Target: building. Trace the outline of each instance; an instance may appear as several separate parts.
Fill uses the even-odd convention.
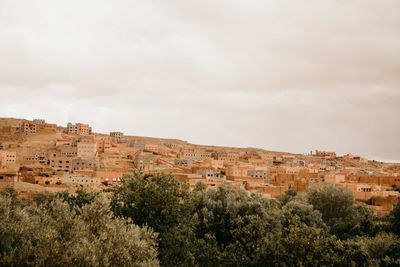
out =
[[[69,172],[71,171],[72,167],[72,160],[71,158],[63,157],[59,157],[55,156],[57,157],[51,157],[51,159],[49,159],[49,164],[51,168],[58,171]]]
[[[140,153],[135,156],[135,165],[138,169],[142,169],[145,171],[153,170],[155,165],[155,161],[154,156],[152,153]]]
[[[174,143],[165,143],[164,145],[169,148],[175,150],[179,149],[179,145]]]
[[[315,150],[315,152],[314,156],[322,157],[327,158],[336,158],[336,154],[335,152],[331,152],[323,151]]]
[[[200,169],[195,172],[203,177],[201,178],[225,178],[217,171],[213,169]]]
[[[97,169],[99,166],[98,160],[94,159],[89,159],[76,158],[72,159],[72,170],[75,171],[79,170],[92,169],[97,170]]]
[[[347,160],[353,160],[363,162],[368,162],[368,159],[361,156],[349,154],[345,155],[342,157]]]
[[[81,135],[90,135],[92,132],[91,126],[90,128],[88,124],[79,123],[73,124],[69,122],[67,125],[67,132],[70,133]]]
[[[77,123],[78,129],[78,134],[81,135],[90,135],[92,132],[91,126],[90,128],[88,124]]]
[[[144,151],[148,151],[155,152],[157,153],[159,150],[159,148],[157,144],[153,144],[147,143],[146,145],[145,143]]]
[[[98,152],[106,152],[112,148],[113,144],[110,138],[101,138],[101,139],[97,141],[97,148]]]
[[[145,144],[143,143],[136,143],[136,141],[133,145],[133,150],[134,152],[143,151],[145,148]]]
[[[110,137],[116,138],[118,140],[124,137],[124,134],[121,132],[110,132]]]
[[[256,168],[252,166],[248,166],[230,165],[232,166],[228,166],[226,170],[226,174],[228,178],[231,177],[248,177],[248,172],[255,169]]]
[[[0,182],[9,183],[19,182],[20,180],[20,173],[18,172],[6,171],[0,170]]]
[[[139,143],[135,142],[133,146],[133,148],[134,152],[143,151],[149,151],[158,153],[159,148],[157,144],[145,143]]]
[[[247,174],[249,177],[262,178],[266,179],[267,177],[267,171],[265,170],[249,170],[247,173]]]
[[[44,125],[45,124],[45,120],[43,119],[34,119],[33,122],[34,123],[38,125]]]
[[[186,167],[192,167],[193,163],[192,164],[192,160],[180,159],[175,159],[174,162],[175,165]]]
[[[48,164],[48,158],[46,154],[47,153],[40,152],[36,152],[38,153],[33,153],[28,155],[23,158],[24,163],[30,164],[33,163]]]
[[[0,166],[7,166],[12,164],[16,164],[16,152],[12,151],[0,150]]]
[[[45,123],[44,125],[44,129],[46,130],[57,131],[58,127],[57,124],[51,124]]]
[[[123,176],[123,172],[104,171],[98,171],[94,172],[94,177],[98,178],[101,181],[99,182],[114,183],[119,183],[121,180]]]
[[[0,129],[0,135],[13,135],[17,134],[21,132],[21,126],[1,126]]]
[[[78,143],[77,144],[77,157],[85,159],[90,158],[96,158],[97,156],[97,143],[93,142],[80,142]]]
[[[35,123],[27,121],[25,121],[22,125],[21,127],[22,131],[22,133],[26,135],[33,134],[37,133],[37,128]]]
[[[341,183],[345,182],[345,175],[341,174],[326,174],[322,177],[324,177],[324,181],[327,183],[335,183],[333,184]]]
[[[240,154],[236,153],[222,151],[221,152],[213,153],[213,155],[214,159],[221,160],[225,161],[224,162],[224,164],[227,163],[235,163],[238,159]]]
[[[186,149],[181,152],[180,157],[182,159],[192,160],[196,161],[200,161],[211,158],[211,153],[203,150],[198,150]]]
[[[65,173],[62,178],[62,183],[65,184],[73,184],[85,186],[98,185],[100,185],[100,181],[99,178],[91,176],[92,175],[79,174],[75,174]]]
[[[78,127],[75,123],[75,125],[69,122],[67,125],[67,129],[68,133],[78,134],[79,130],[78,131]]]
[[[200,166],[210,168],[218,169],[222,169],[224,166],[223,167],[223,162],[222,160],[206,159],[199,163]]]
[[[61,147],[60,150],[60,156],[63,157],[70,157],[72,158],[77,157],[77,147],[67,146],[63,147]]]

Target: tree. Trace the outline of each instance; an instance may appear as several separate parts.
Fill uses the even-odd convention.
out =
[[[394,207],[390,213],[389,217],[390,227],[393,232],[394,233],[400,236],[400,200]]]
[[[395,235],[391,233],[379,232],[376,236],[372,237],[369,237],[365,236],[360,238],[361,243],[362,242],[364,249],[372,259],[381,259],[388,255],[388,249],[393,245],[399,242],[399,238]]]
[[[358,235],[366,235],[364,234],[374,235],[377,229],[374,223],[374,216],[372,210],[366,207],[354,204],[354,198],[352,192],[340,186],[336,186],[332,184],[323,184],[310,186],[305,196],[307,202],[311,204],[317,210],[321,212],[324,222],[331,228],[330,232],[342,240],[357,236]]]
[[[103,195],[99,195],[89,204],[84,205],[76,211],[70,208],[69,204],[60,198],[56,198],[40,206],[13,206],[11,196],[0,195],[0,266],[24,266],[28,265],[41,266],[113,266],[117,265],[132,266],[157,266],[156,234],[147,228],[141,228],[130,221],[122,218],[115,218],[110,209],[109,200]]]
[[[289,220],[291,220],[296,215],[302,224],[303,222],[306,226],[320,228],[326,230],[327,230],[327,227],[324,221],[323,221],[321,213],[317,210],[314,210],[312,205],[302,202],[298,200],[292,200],[282,207],[282,215],[283,225],[287,225]]]
[[[342,218],[346,218],[352,215],[354,200],[352,192],[340,186],[336,186],[332,184],[323,184],[319,185],[313,185],[309,187],[306,196],[307,201],[317,210],[321,212],[323,220],[330,226],[334,225],[338,221],[342,220]]]
[[[276,209],[272,208],[272,202],[256,194],[248,195],[245,190],[235,191],[230,187],[225,185],[221,185],[215,190],[205,190],[205,186],[198,185],[191,195],[191,200],[193,211],[192,219],[195,227],[194,231],[196,236],[197,249],[195,253],[197,265],[204,266],[220,265],[229,266],[253,266],[258,264],[269,263],[273,262],[274,250],[280,229],[279,218],[279,213]]]
[[[336,238],[336,236],[329,233],[328,228],[322,220],[320,212],[312,209],[312,206],[304,203],[298,200],[293,200],[285,205],[282,210],[282,225],[281,236],[278,243],[277,255],[275,265],[280,266],[368,266],[369,259],[367,255],[359,244],[348,242],[342,242]]]
[[[126,218],[130,218],[134,223],[140,226],[149,226],[159,234],[159,257],[162,264],[166,266],[189,265],[193,262],[193,256],[191,255],[189,242],[191,238],[190,224],[188,220],[188,208],[184,201],[188,196],[188,190],[186,185],[179,182],[170,175],[158,174],[150,176],[146,176],[141,172],[137,171],[123,177],[120,187],[116,188],[113,195],[112,204],[113,210],[116,215]]]
[[[287,203],[294,199],[297,195],[297,191],[290,189],[286,191],[284,195],[279,196],[276,198],[278,202],[278,205],[281,207],[285,206]]]
[[[400,242],[399,240],[391,244],[390,245],[386,251],[385,254],[385,256],[388,256],[389,258],[397,260],[400,259]]]
[[[324,229],[306,225],[300,218],[298,215],[294,215],[288,217],[284,222],[282,233],[279,243],[278,255],[276,265],[281,266],[325,266],[332,265],[337,260],[335,251],[338,244],[335,238],[328,235]]]

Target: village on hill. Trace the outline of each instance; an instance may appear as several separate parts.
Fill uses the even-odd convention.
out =
[[[165,173],[173,175],[176,179],[189,185],[189,190],[193,189],[197,183],[202,182],[210,189],[215,188],[220,184],[225,183],[238,190],[243,189],[253,193],[258,192],[269,198],[276,198],[289,190],[304,191],[313,183],[331,183],[351,190],[358,204],[370,207],[378,215],[388,214],[398,200],[400,188],[400,164],[378,162],[369,160],[361,156],[350,154],[339,156],[335,153],[317,150],[307,155],[268,151],[255,148],[233,148],[195,145],[181,140],[129,136],[117,131],[106,134],[94,133],[88,124],[78,123],[61,126],[49,123],[42,119],[33,120],[2,118],[0,122],[0,188],[12,184],[19,192],[22,197],[31,198],[36,194],[68,190],[72,191],[82,188],[92,191],[100,191],[112,185],[118,185],[125,174],[133,170],[140,170],[145,174]]]

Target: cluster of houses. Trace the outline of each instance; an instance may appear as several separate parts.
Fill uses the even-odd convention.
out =
[[[210,147],[192,145],[185,142],[127,137],[121,132],[112,132],[108,135],[93,133],[90,125],[79,123],[68,123],[66,127],[49,124],[42,120],[24,121],[19,125],[0,126],[0,135],[9,137],[22,135],[26,138],[19,143],[3,142],[0,146],[0,181],[18,181],[25,180],[20,170],[24,168],[41,171],[34,174],[34,182],[48,186],[60,186],[99,187],[120,183],[123,175],[131,170],[138,169],[148,174],[162,173],[171,174],[178,180],[187,183],[191,191],[198,182],[203,182],[210,190],[223,183],[229,184],[236,189],[244,189],[250,192],[258,192],[267,197],[274,198],[283,194],[290,189],[304,192],[310,185],[317,183],[330,183],[347,188],[353,192],[357,201],[370,204],[377,213],[384,214],[390,211],[399,198],[400,175],[383,169],[369,168],[368,159],[350,154],[338,158],[336,153],[316,150],[312,155],[298,155],[274,152],[266,152],[260,149],[245,149]],[[54,135],[58,133],[59,138],[49,145],[33,145],[29,142],[31,135]],[[358,163],[356,168],[353,163]]]

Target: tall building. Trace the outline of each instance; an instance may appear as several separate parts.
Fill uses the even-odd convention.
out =
[[[79,123],[73,124],[70,121],[67,125],[67,129],[68,133],[72,133],[82,135],[90,135],[92,132],[91,126],[90,128],[88,124]]]

